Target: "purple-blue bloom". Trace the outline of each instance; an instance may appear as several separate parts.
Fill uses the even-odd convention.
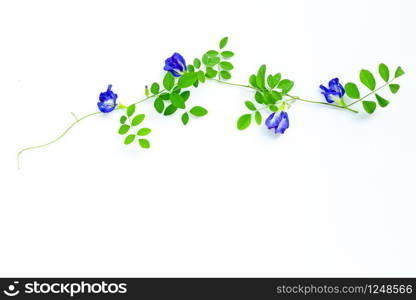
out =
[[[322,93],[325,97],[328,103],[332,103],[338,99],[342,98],[344,96],[345,92],[344,88],[341,83],[340,83],[338,78],[334,78],[330,80],[328,84],[328,88],[322,85],[319,86],[322,90],[321,94]]]
[[[276,115],[274,112],[266,119],[265,124],[268,128],[269,129],[275,129],[275,133],[279,133],[283,134],[288,127],[289,129],[289,121],[287,112],[283,111],[282,111]]]
[[[97,104],[100,111],[104,113],[108,113],[112,111],[117,107],[116,99],[119,96],[112,91],[111,92],[112,84],[108,85],[107,91],[100,93],[99,100]]]
[[[165,62],[164,70],[167,71],[171,72],[175,77],[179,77],[184,70],[187,70],[185,59],[184,60],[183,56],[178,53],[175,52],[172,56],[166,59]]]

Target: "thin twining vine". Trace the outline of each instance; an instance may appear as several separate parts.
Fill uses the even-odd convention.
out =
[[[245,105],[249,112],[240,116],[237,121],[237,129],[243,130],[249,127],[253,118],[258,125],[263,124],[263,114],[267,113],[267,117],[264,123],[268,129],[273,129],[275,133],[282,134],[289,128],[289,118],[287,112],[296,101],[329,106],[355,113],[360,113],[353,106],[359,103],[368,114],[373,114],[377,106],[386,107],[390,102],[379,94],[379,91],[388,86],[392,94],[396,94],[400,88],[399,84],[392,82],[405,73],[401,67],[397,67],[393,77],[390,78],[390,69],[384,63],[379,64],[378,72],[384,84],[376,88],[376,79],[370,71],[362,69],[359,74],[360,82],[370,91],[362,97],[357,84],[350,82],[343,85],[338,78],[333,78],[328,82],[328,86],[320,85],[319,87],[325,101],[305,99],[291,93],[294,86],[294,81],[282,77],[281,73],[277,73],[266,75],[266,65],[260,66],[256,73],[249,76],[248,84],[233,83],[226,80],[232,79],[231,71],[235,68],[229,60],[234,56],[234,52],[224,49],[229,41],[227,37],[220,40],[218,49],[209,50],[203,54],[201,58],[195,58],[191,64],[186,64],[185,58],[177,52],[166,59],[164,69],[166,73],[161,83],[153,82],[150,86],[150,90],[146,85],[144,98],[127,106],[117,102],[118,95],[112,91],[112,85],[109,85],[106,91],[101,93],[97,104],[99,111],[87,114],[78,119],[72,112],[76,120],[72,123],[56,138],[46,143],[21,149],[17,154],[18,166],[20,166],[20,155],[26,151],[45,147],[58,141],[66,135],[75,125],[92,116],[117,110],[123,111],[120,121],[118,133],[124,137],[124,144],[128,145],[137,140],[139,146],[143,148],[150,148],[150,142],[146,137],[151,133],[151,129],[146,127],[138,128],[145,118],[145,114],[137,112],[136,105],[146,101],[152,99],[155,110],[166,117],[181,111],[182,125],[187,125],[192,118],[202,117],[208,113],[207,109],[201,106],[194,106],[189,109],[189,100],[192,88],[197,88],[208,80],[228,85],[250,89],[254,92],[254,100],[245,100]],[[372,96],[376,97],[375,100],[364,100]]]

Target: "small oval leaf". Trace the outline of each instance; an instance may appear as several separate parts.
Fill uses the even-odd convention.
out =
[[[129,131],[130,127],[130,126],[126,124],[122,124],[124,125],[121,125],[118,132],[120,135],[124,135],[125,134]]]
[[[136,136],[132,134],[127,136],[126,137],[124,141],[124,144],[128,145],[129,144],[130,144],[134,141],[135,137]]]
[[[126,113],[128,117],[132,116],[134,113],[136,108],[135,104],[133,104],[129,106],[128,105]]]
[[[160,87],[158,83],[154,82],[151,86],[150,91],[151,91],[153,95],[155,95],[159,93]]]
[[[191,114],[198,117],[201,117],[207,114],[209,112],[206,109],[200,106],[194,106],[190,111]]]
[[[156,100],[155,98],[154,105],[155,109],[158,113],[162,113],[164,109],[164,102],[161,98],[157,98]]]
[[[146,139],[139,139],[138,141],[140,146],[143,148],[147,149],[150,148],[150,142]]]
[[[187,124],[189,121],[189,116],[187,112],[185,112],[181,117],[182,122],[184,125],[188,125]]]
[[[360,97],[360,93],[356,84],[354,83],[349,82],[344,86],[345,90],[345,91],[348,97],[352,99],[359,99]]]
[[[142,128],[138,130],[137,135],[140,136],[144,136],[148,135],[151,131],[151,129],[149,128]]]
[[[372,91],[374,91],[375,87],[376,87],[376,83],[375,79],[373,75],[370,71],[363,69],[360,72],[360,80],[366,87]]]
[[[372,114],[375,111],[376,107],[376,103],[373,101],[363,101],[362,104],[364,109],[368,114]]]
[[[185,108],[185,102],[183,98],[178,94],[171,94],[170,97],[171,102],[175,107],[183,109]]]
[[[386,82],[388,82],[389,78],[389,68],[384,63],[380,63],[379,68],[379,73],[382,79]]]
[[[169,72],[167,72],[163,80],[163,85],[165,89],[169,91],[170,90],[173,88],[175,81],[175,79],[173,75]]]
[[[240,117],[237,122],[237,127],[239,130],[243,130],[250,126],[251,120],[251,114],[245,114],[241,116]]]
[[[223,37],[225,38],[222,38],[219,44],[220,49],[222,49],[226,46],[228,41],[228,37]]]
[[[246,107],[250,110],[255,111],[257,110],[254,104],[250,101],[245,101],[245,103]]]
[[[143,114],[139,114],[135,116],[132,121],[132,125],[135,126],[139,125],[145,118],[145,115]]]
[[[260,112],[258,111],[256,111],[255,116],[255,120],[258,125],[261,125],[262,120],[262,116]]]

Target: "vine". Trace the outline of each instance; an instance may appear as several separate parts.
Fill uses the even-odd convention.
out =
[[[198,118],[205,116],[209,111],[201,106],[189,106],[189,101],[192,89],[197,88],[208,80],[226,85],[245,88],[253,92],[253,99],[244,102],[248,112],[240,116],[237,121],[237,128],[242,131],[252,125],[252,119],[258,126],[263,123],[263,114],[268,115],[264,122],[268,129],[274,130],[278,134],[283,134],[289,127],[289,120],[288,111],[296,101],[333,107],[354,113],[360,113],[351,107],[360,103],[367,114],[373,114],[378,106],[383,108],[389,105],[389,101],[379,94],[381,90],[388,87],[392,94],[396,94],[400,89],[400,85],[393,82],[405,73],[401,67],[397,67],[392,78],[388,66],[383,63],[379,64],[378,72],[383,82],[378,88],[374,75],[368,70],[362,69],[359,74],[359,79],[363,86],[369,91],[362,96],[357,83],[349,82],[343,85],[338,78],[333,78],[328,82],[328,86],[320,85],[321,92],[324,101],[305,99],[291,93],[294,87],[294,81],[283,77],[281,73],[275,73],[267,74],[267,65],[261,65],[255,74],[249,75],[248,84],[228,82],[232,77],[231,71],[235,68],[230,59],[234,56],[234,52],[225,49],[228,43],[228,36],[220,40],[218,49],[206,51],[201,58],[194,58],[191,64],[186,64],[185,58],[177,52],[166,59],[164,69],[166,73],[161,83],[153,82],[150,86],[150,90],[146,85],[144,98],[127,106],[117,102],[118,95],[112,91],[110,84],[105,92],[100,93],[97,105],[99,111],[87,114],[78,119],[72,112],[76,120],[72,123],[57,137],[46,143],[21,149],[17,154],[18,167],[20,167],[20,155],[29,150],[41,148],[51,145],[63,138],[75,125],[88,118],[103,113],[109,113],[115,110],[122,110],[123,114],[120,118],[120,126],[117,132],[124,137],[124,144],[128,145],[137,140],[137,144],[144,149],[150,148],[148,137],[152,130],[147,127],[139,127],[146,118],[145,114],[138,113],[137,105],[153,98],[153,105],[156,112],[165,116],[169,116],[180,112],[180,118],[183,125],[187,125],[191,119],[190,116]]]

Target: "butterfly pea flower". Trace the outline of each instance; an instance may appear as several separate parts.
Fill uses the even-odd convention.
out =
[[[183,56],[178,53],[175,52],[172,56],[166,59],[165,62],[164,70],[167,71],[171,72],[175,77],[178,77],[182,75],[180,74],[186,70],[187,70],[185,59],[184,60]]]
[[[108,113],[112,111],[116,108],[117,104],[116,100],[118,96],[118,95],[111,90],[112,86],[112,84],[108,85],[107,91],[100,93],[99,100],[97,104],[100,111],[104,113]]]
[[[321,92],[325,97],[327,102],[329,103],[333,103],[334,101],[338,102],[342,101],[342,97],[344,96],[345,92],[344,88],[341,83],[340,83],[338,78],[334,78],[330,80],[328,84],[328,88],[322,85],[320,85],[320,89],[323,91]]]
[[[269,129],[275,129],[275,134],[279,133],[283,134],[288,127],[289,129],[289,121],[287,112],[283,111],[281,111],[277,114],[273,112],[267,119],[266,118],[265,124],[268,128]]]

